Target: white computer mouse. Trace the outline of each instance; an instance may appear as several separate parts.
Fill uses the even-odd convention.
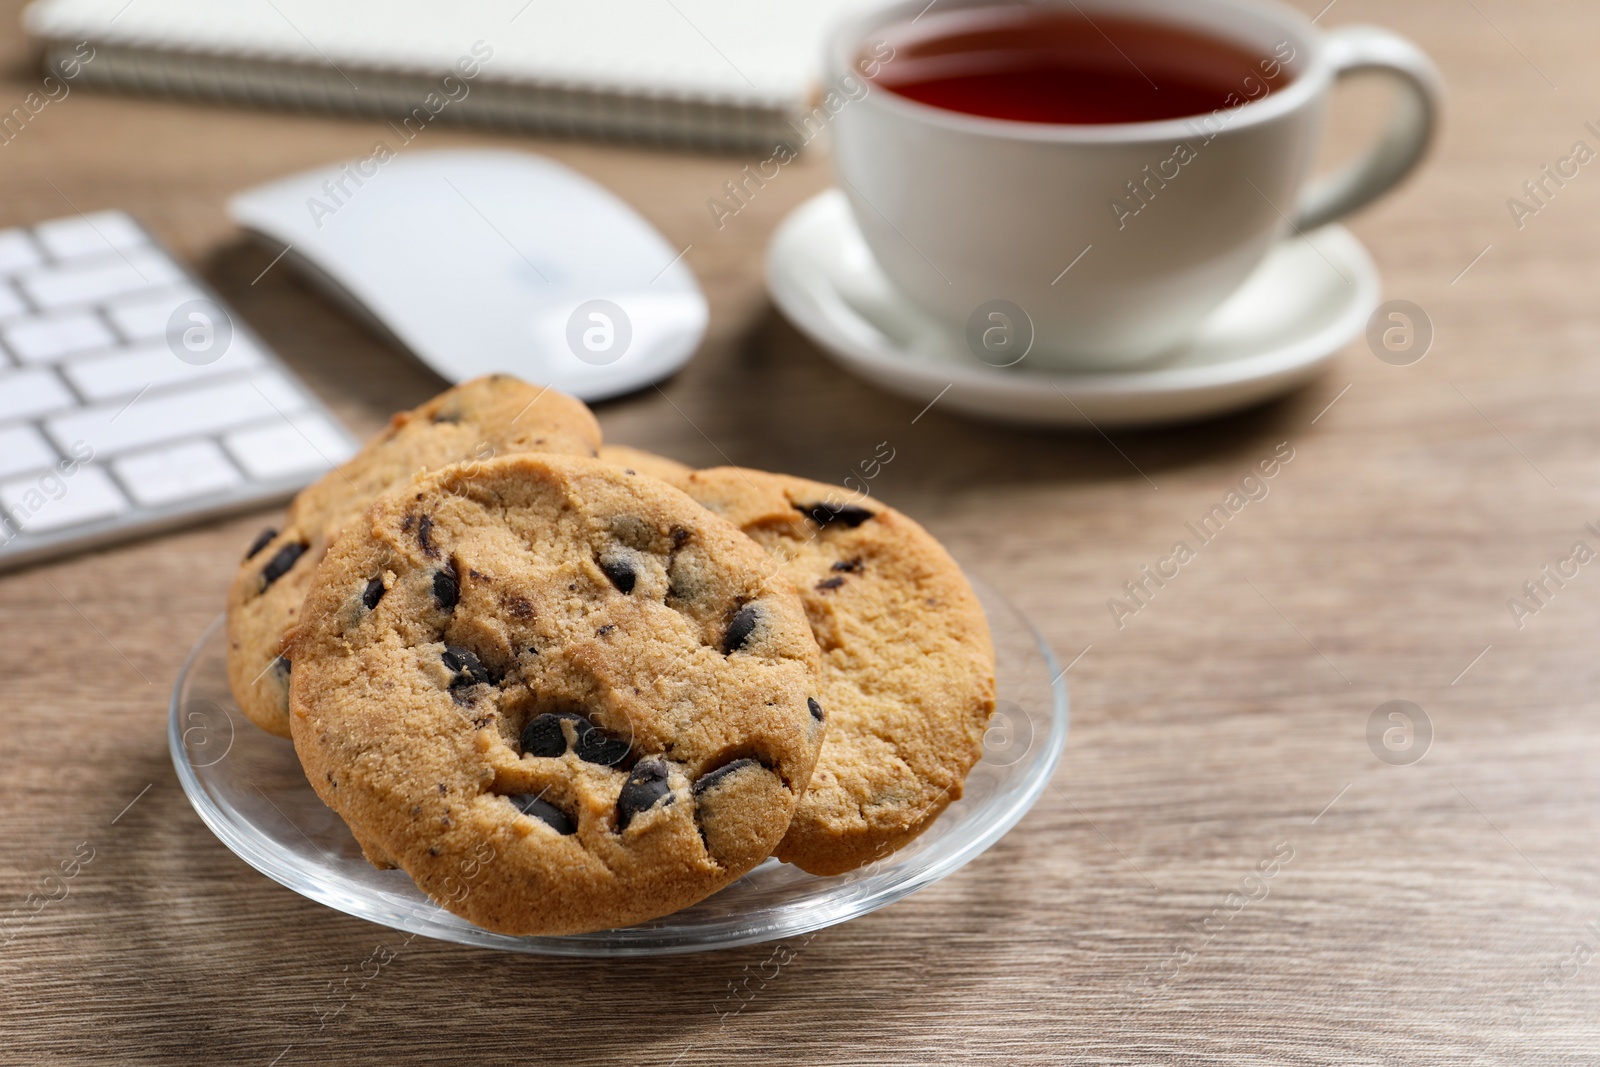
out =
[[[625,393],[669,376],[695,354],[709,319],[706,300],[678,250],[623,201],[587,178],[549,159],[529,153],[500,150],[392,151],[381,148],[366,158],[304,172],[241,192],[229,201],[230,216],[242,227],[284,247],[288,262],[453,383],[490,372],[508,372],[593,401]]]

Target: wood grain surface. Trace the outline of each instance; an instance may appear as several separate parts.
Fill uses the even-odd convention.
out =
[[[708,291],[713,323],[702,353],[671,382],[599,408],[607,437],[706,465],[730,460],[837,482],[886,439],[896,450],[875,491],[922,521],[972,570],[1033,616],[1070,669],[1075,721],[1058,775],[1034,811],[1002,842],[956,876],[869,917],[780,945],[655,961],[593,962],[515,957],[404,937],[305,900],[246,867],[202,826],[174,779],[164,737],[168,691],[186,651],[219,609],[240,552],[266,515],[213,523],[0,577],[0,912],[11,913],[86,846],[94,858],[0,950],[0,1063],[40,1063],[1057,1064],[1600,1064],[1600,700],[1600,565],[1584,566],[1520,620],[1507,605],[1600,522],[1600,224],[1600,164],[1584,167],[1519,228],[1505,203],[1600,121],[1600,10],[1586,0],[1335,0],[1320,23],[1386,22],[1435,55],[1452,90],[1444,138],[1424,173],[1352,224],[1384,270],[1386,295],[1420,304],[1437,333],[1426,359],[1397,368],[1355,342],[1322,381],[1252,412],[1172,430],[1071,435],[999,429],[891,397],[839,371],[770,308],[759,279],[764,244],[784,213],[830,182],[824,156],[792,165],[719,230],[705,204],[746,160],[430,127],[426,148],[488,143],[547,151],[633,202],[681,248]],[[366,333],[233,230],[222,206],[232,190],[311,165],[367,153],[382,123],[72,91],[0,148],[0,225],[116,206],[133,211],[201,271],[358,433],[442,388],[440,380]],[[1217,538],[1119,629],[1106,603],[1280,445],[1294,456]],[[1422,707],[1433,737],[1420,763],[1383,763],[1367,742],[1374,710],[1398,698]],[[0,5],[0,108],[19,101],[40,79],[13,0]],[[1354,86],[1341,93],[1329,154],[1353,152],[1383,112],[1383,93]],[[379,945],[399,953],[375,978],[344,984]],[[333,988],[355,991],[323,1026]]]

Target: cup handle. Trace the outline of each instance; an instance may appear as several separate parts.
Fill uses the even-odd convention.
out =
[[[1337,79],[1372,71],[1395,78],[1402,91],[1389,123],[1378,142],[1363,156],[1314,183],[1303,195],[1296,210],[1295,229],[1306,231],[1325,225],[1372,202],[1406,177],[1424,157],[1437,132],[1444,93],[1442,80],[1436,66],[1417,46],[1397,33],[1377,26],[1353,25],[1330,31],[1325,42]]]

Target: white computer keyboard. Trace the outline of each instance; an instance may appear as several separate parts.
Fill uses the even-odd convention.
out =
[[[346,432],[238,316],[125,213],[101,211],[0,232],[0,569],[138,533],[284,499],[353,452],[354,444]]]

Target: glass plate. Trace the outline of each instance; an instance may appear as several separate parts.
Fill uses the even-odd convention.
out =
[[[771,858],[737,881],[691,908],[630,928],[555,937],[515,937],[484,930],[434,904],[399,870],[379,871],[368,865],[343,821],[320,801],[304,778],[291,743],[255,728],[239,711],[226,684],[224,620],[219,617],[203,633],[178,676],[170,709],[169,744],[179,779],[194,809],[220,840],[253,867],[290,889],[344,913],[407,932],[452,942],[516,952],[571,956],[633,956],[675,954],[752,944],[810,932],[872,912],[952,874],[999,840],[1034,805],[1057,765],[1068,728],[1068,696],[1059,667],[1045,640],[1021,613],[986,586],[976,585],[992,629],[997,659],[997,710],[985,738],[985,755],[967,779],[965,794],[914,842],[880,861],[844,875],[818,878]]]

